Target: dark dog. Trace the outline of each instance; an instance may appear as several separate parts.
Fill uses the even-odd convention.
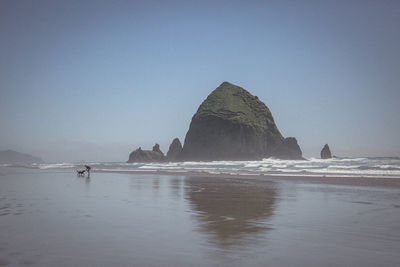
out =
[[[82,171],[79,170],[75,170],[77,171],[77,175],[80,176],[84,176],[86,170],[80,170]]]

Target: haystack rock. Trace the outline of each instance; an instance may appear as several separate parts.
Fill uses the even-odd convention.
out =
[[[199,107],[193,117],[188,131],[185,140],[182,152],[179,158],[182,160],[248,160],[274,156],[275,157],[285,159],[302,159],[300,149],[295,138],[284,139],[277,127],[270,111],[264,103],[244,89],[240,87],[224,81],[219,87],[215,89]]]
[[[328,144],[325,144],[325,145],[321,151],[321,153],[320,154],[322,159],[328,159],[332,158],[331,152],[329,147]]]
[[[131,153],[130,152],[129,158],[127,162],[129,163],[138,162],[160,162],[165,161],[165,157],[163,153],[160,149],[158,144],[155,144],[155,145],[151,151],[149,150],[142,150],[141,147],[140,147]]]
[[[172,142],[167,153],[166,157],[168,161],[175,161],[179,157],[182,152],[182,145],[179,139],[177,138],[175,138]]]

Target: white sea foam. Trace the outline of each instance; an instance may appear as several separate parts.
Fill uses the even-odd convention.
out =
[[[12,166],[12,164],[0,164],[0,167],[8,167]]]
[[[115,162],[63,163],[38,164],[20,165],[10,165],[16,167],[33,168],[45,170],[58,169],[79,169],[83,168],[85,164],[92,166],[93,170],[102,171],[117,171],[121,172],[140,171],[158,171],[189,172],[193,171],[198,172],[215,173],[254,174],[277,175],[308,175],[312,176],[319,175],[331,175],[369,177],[400,177],[400,158],[346,158],[342,159],[336,158],[325,160],[313,158],[301,161],[297,160],[280,160],[271,158],[255,161],[221,161],[199,162],[176,162],[154,163],[137,163]]]

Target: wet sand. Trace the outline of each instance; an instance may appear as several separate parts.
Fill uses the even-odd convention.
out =
[[[80,178],[70,171],[7,169],[1,169],[0,184],[0,266],[220,266],[400,266],[398,251],[400,244],[400,192],[398,187],[358,185],[322,183],[305,179],[254,177],[227,175],[174,174],[92,173],[91,178]]]

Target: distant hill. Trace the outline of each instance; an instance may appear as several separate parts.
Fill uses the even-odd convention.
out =
[[[4,164],[23,163],[44,163],[44,162],[41,158],[27,154],[21,153],[11,150],[3,150],[5,151],[0,151],[0,164]]]

